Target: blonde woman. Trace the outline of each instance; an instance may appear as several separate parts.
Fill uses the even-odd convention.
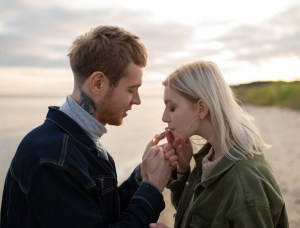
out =
[[[177,169],[173,174],[168,186],[172,193],[172,202],[177,210],[174,227],[224,227],[253,228],[288,227],[288,220],[284,202],[280,190],[269,165],[264,156],[264,151],[268,148],[254,124],[251,117],[239,106],[235,99],[232,91],[224,79],[219,69],[215,63],[207,61],[197,61],[181,67],[173,72],[163,83],[165,108],[162,119],[168,126],[167,134],[169,142],[171,142],[176,150],[178,161]],[[200,151],[193,155],[191,143],[198,143],[193,139],[195,135],[202,137],[206,142]],[[192,156],[195,161],[195,166],[191,172],[190,163]],[[162,224],[150,224],[150,227],[166,227]]]

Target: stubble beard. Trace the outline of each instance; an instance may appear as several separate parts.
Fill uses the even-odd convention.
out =
[[[104,119],[107,124],[111,125],[120,126],[123,122],[123,117],[121,111],[117,110],[116,107],[114,100],[112,98],[112,92],[110,92],[105,95],[103,105],[102,103],[102,108],[103,108],[101,113],[102,119]],[[101,106],[100,109],[101,111]]]

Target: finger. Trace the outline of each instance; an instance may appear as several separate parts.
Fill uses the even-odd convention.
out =
[[[175,155],[172,156],[168,158],[170,159],[168,159],[171,164],[173,163],[177,163],[178,159],[179,158]]]
[[[167,130],[165,134],[168,142],[172,144],[175,138],[172,133],[171,131]]]
[[[155,154],[152,154],[154,155],[150,158],[153,159],[160,160],[164,160],[164,153],[162,148],[158,146],[154,146],[156,149]]]
[[[170,158],[168,157],[174,156],[176,153],[174,149],[170,149],[172,150],[164,151],[165,158],[168,159]]]
[[[155,145],[151,147],[150,147],[148,151],[143,160],[151,160],[155,157],[156,157],[160,150],[161,149],[157,146]]]
[[[182,148],[183,146],[182,145],[178,145],[176,149],[175,147],[175,152],[176,154],[180,154],[181,150],[182,152]]]
[[[177,146],[178,148],[178,146],[183,144],[183,140],[182,140],[177,137],[176,137],[173,142],[172,145],[172,146],[176,148]]]
[[[173,161],[170,163],[173,170],[174,169],[178,166],[178,161]]]
[[[163,147],[163,151],[166,152],[173,149],[172,144],[168,143],[162,145]]]

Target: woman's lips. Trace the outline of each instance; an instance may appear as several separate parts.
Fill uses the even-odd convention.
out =
[[[175,129],[170,127],[166,127],[165,130],[175,130]]]

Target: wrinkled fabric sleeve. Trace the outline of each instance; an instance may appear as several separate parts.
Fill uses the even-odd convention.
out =
[[[264,207],[249,207],[239,211],[234,217],[230,218],[228,218],[228,224],[233,228],[263,228],[267,227],[282,228],[288,228],[289,226],[287,215],[285,208],[285,207],[278,208],[278,210],[272,212],[271,213],[270,208]],[[273,218],[278,218],[278,220],[274,221]],[[275,213],[276,215],[273,214]]]
[[[174,170],[168,183],[167,188],[170,189],[171,193],[171,199],[172,203],[176,210],[177,210],[179,203],[181,197],[185,187],[186,183],[191,172],[190,169],[184,174],[184,175],[178,178],[177,177],[177,170]]]
[[[128,205],[132,197],[137,190],[142,181],[141,177],[140,176],[140,166],[137,166],[131,174],[129,178],[122,183],[118,189],[120,199],[120,203],[121,213],[123,212]]]
[[[38,224],[42,227],[47,228],[62,228],[69,227],[76,228],[113,227],[149,227],[149,223],[156,222],[160,213],[165,207],[162,194],[151,184],[142,182],[136,189],[136,192],[128,194],[130,199],[123,200],[123,204],[126,200],[127,206],[113,224],[109,224],[105,223],[104,212],[108,208],[104,208],[100,201],[96,201],[97,194],[92,192],[87,193],[87,190],[83,188],[77,179],[69,173],[62,169],[50,167],[42,167],[35,175],[32,182],[28,197],[30,205]]]

